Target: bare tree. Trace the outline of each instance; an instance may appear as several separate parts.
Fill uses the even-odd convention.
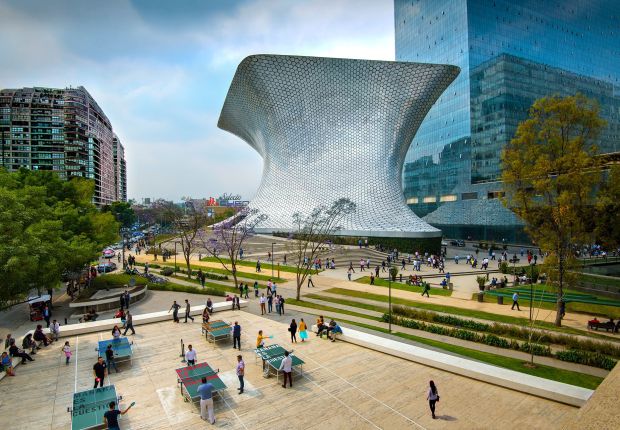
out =
[[[190,258],[192,253],[197,247],[199,243],[199,232],[203,230],[207,223],[207,214],[202,210],[191,205],[186,205],[184,209],[171,203],[166,206],[165,213],[165,218],[171,222],[179,237],[183,255],[186,265],[188,278],[191,278],[191,269]]]
[[[316,207],[309,215],[304,215],[298,212],[293,215],[293,222],[295,230],[291,233],[292,245],[293,262],[296,268],[296,274],[297,288],[296,297],[299,301],[301,288],[307,277],[312,271],[312,263],[318,256],[321,250],[330,238],[338,231],[342,229],[340,224],[344,217],[350,214],[356,210],[356,204],[346,198],[340,198],[329,207],[323,205]]]
[[[214,224],[211,232],[203,232],[201,235],[203,246],[207,253],[216,259],[222,266],[227,271],[233,276],[235,285],[238,286],[237,277],[237,262],[239,258],[239,252],[243,247],[247,240],[255,234],[254,230],[256,226],[266,219],[267,215],[260,213],[258,209],[243,208],[233,216],[221,222]]]

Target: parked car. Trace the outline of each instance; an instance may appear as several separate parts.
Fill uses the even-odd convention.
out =
[[[116,264],[112,262],[107,262],[109,263],[103,263],[98,265],[97,268],[97,272],[102,273],[106,273],[111,272],[117,269],[117,265]]]
[[[446,240],[442,240],[441,242],[441,246],[448,246],[448,242]]]
[[[113,258],[115,255],[116,254],[114,250],[110,248],[108,248],[104,250],[103,253],[102,252],[104,258]]]
[[[465,242],[462,240],[451,240],[450,243],[451,246],[463,247],[465,246]]]

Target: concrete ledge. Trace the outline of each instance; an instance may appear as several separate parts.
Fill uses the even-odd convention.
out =
[[[122,326],[120,318],[113,318],[111,319],[105,319],[75,324],[61,326],[59,337],[66,337],[112,329],[116,325]],[[150,313],[133,315],[133,325],[135,326],[163,321],[168,320],[172,320],[172,312],[164,311]],[[232,309],[232,302],[220,302],[213,304],[213,312],[227,311]],[[197,306],[192,306],[190,315],[202,315],[206,305],[199,305]],[[248,302],[244,300],[240,300],[240,308],[248,307]],[[180,319],[185,316],[185,311],[180,310],[178,314]],[[49,329],[44,329],[44,333],[49,333]]]
[[[503,387],[574,406],[582,407],[595,391],[588,389],[538,377],[459,357],[419,347],[348,328],[343,328],[343,333],[338,339],[354,344],[425,365]],[[317,332],[317,325],[312,325],[313,332]]]
[[[69,303],[69,308],[81,308],[83,312],[93,307],[97,310],[104,310],[115,309],[119,307],[119,295],[107,298],[95,299],[89,301],[77,302],[79,301]],[[148,289],[148,284],[140,290],[131,293],[130,300],[130,304],[138,301],[144,298]]]

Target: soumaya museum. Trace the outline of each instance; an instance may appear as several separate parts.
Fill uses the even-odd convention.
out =
[[[407,154],[403,174],[403,189],[408,206],[426,222],[442,230],[446,237],[504,239],[514,242],[523,240],[519,219],[501,204],[500,161],[501,150],[514,135],[518,124],[527,118],[529,108],[536,99],[555,94],[563,96],[579,92],[600,102],[601,116],[609,123],[601,136],[600,152],[609,153],[620,151],[620,28],[618,24],[620,2],[616,0],[591,1],[533,0],[437,0],[431,1],[395,0],[396,60],[457,65],[462,71],[430,110],[415,136]]]

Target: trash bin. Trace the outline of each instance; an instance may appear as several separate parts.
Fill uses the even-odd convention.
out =
[[[451,281],[448,285],[448,289],[451,290],[453,290],[453,284]]]
[[[498,295],[497,298],[497,303],[501,305],[503,305],[503,299],[504,297],[500,295]]]
[[[483,292],[479,292],[478,295],[478,302],[484,302],[484,294]]]

